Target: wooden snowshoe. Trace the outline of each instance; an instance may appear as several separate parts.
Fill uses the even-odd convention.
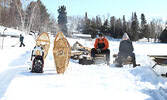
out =
[[[36,45],[37,45],[41,46],[44,50],[44,55],[43,59],[45,60],[46,56],[47,56],[50,45],[50,39],[48,33],[44,32],[40,34],[36,40]]]
[[[53,53],[54,59],[55,64],[56,68],[58,74],[63,74],[68,67],[69,62],[70,58],[71,49],[70,45],[68,41],[65,37],[62,32],[58,32],[54,41]]]

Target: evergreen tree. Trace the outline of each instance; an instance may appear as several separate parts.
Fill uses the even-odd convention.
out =
[[[140,33],[139,38],[143,38],[144,36],[148,38],[148,32],[147,34],[148,25],[146,25],[147,21],[146,22],[145,15],[143,14],[141,14],[141,35]]]
[[[161,32],[163,33],[161,33],[159,38],[161,43],[167,43],[167,27]]]
[[[132,11],[132,16],[131,20],[134,20],[134,15]]]
[[[85,21],[88,20],[88,16],[86,11],[85,14]]]
[[[115,26],[116,27],[115,31],[116,35],[116,38],[122,38],[123,33],[122,28],[122,22],[120,18],[118,19],[117,20]]]
[[[144,29],[144,25],[145,26],[147,22],[145,18],[145,16],[142,12],[141,17],[141,29]]]
[[[126,25],[127,27],[127,33],[130,39],[132,39],[131,28],[131,22],[129,20]]]
[[[92,18],[91,23],[91,27],[90,25],[89,31],[91,35],[92,38],[95,38],[97,34],[97,28],[95,18]]]
[[[126,33],[127,33],[127,27],[125,17],[125,15],[123,15],[123,32]]]
[[[41,25],[42,25],[40,30],[43,31],[48,31],[48,27],[47,26],[49,25],[49,21],[50,15],[47,11],[46,6],[39,0],[36,2],[40,2],[40,13],[41,17],[40,15]]]
[[[102,26],[102,30],[101,31],[104,35],[108,35],[109,28],[108,19],[106,19],[103,24]]]
[[[151,30],[149,25],[145,25],[144,28],[143,33],[144,31],[144,35],[147,39],[149,43],[150,40],[150,36],[151,32],[150,30]]]
[[[63,4],[63,6],[60,6],[58,10],[59,15],[58,16],[58,23],[59,29],[63,32],[65,36],[69,37],[69,34],[67,32],[67,15],[66,8]]]
[[[98,32],[100,32],[102,27],[102,22],[100,17],[98,16],[96,16],[96,27]]]
[[[90,23],[91,23],[89,18],[88,20],[88,16],[86,11],[85,15],[85,19],[84,23],[83,27],[84,26],[82,31],[84,35],[85,34],[90,34],[89,30],[90,28]]]
[[[132,37],[132,41],[137,41],[139,39],[138,32],[138,27],[139,29],[138,25],[139,25],[136,13],[135,11],[134,15],[132,14],[133,15],[132,18],[131,27]]]
[[[117,36],[115,32],[115,28],[117,28],[115,26],[116,20],[115,16],[112,16],[110,19],[110,29],[111,35],[113,38],[117,38]]]

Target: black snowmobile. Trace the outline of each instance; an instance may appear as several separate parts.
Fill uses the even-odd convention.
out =
[[[43,73],[44,62],[43,55],[44,57],[44,52],[42,47],[37,45],[37,46],[34,47],[34,50],[32,50],[31,58],[32,64],[31,69],[30,67],[31,72],[38,73]]]
[[[43,73],[44,61],[42,56],[38,55],[36,56],[35,57],[32,63],[32,67],[31,72],[39,73]]]

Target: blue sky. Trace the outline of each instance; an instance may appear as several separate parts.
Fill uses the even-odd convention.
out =
[[[75,15],[84,16],[84,15],[86,11],[88,13],[88,17],[95,17],[96,15],[100,15],[101,17],[105,16],[106,19],[109,16],[114,16],[117,18],[122,18],[122,17],[124,14],[127,20],[131,18],[132,12],[136,12],[138,16],[138,20],[139,19],[141,14],[144,13],[146,17],[146,19],[159,18],[163,18],[161,19],[166,20],[167,18],[167,0],[41,0],[48,10],[48,12],[55,16],[57,18],[58,15],[57,10],[59,6],[64,5],[66,6],[67,14],[67,16],[71,16]]]

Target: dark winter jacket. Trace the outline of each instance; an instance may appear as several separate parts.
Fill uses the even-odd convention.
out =
[[[20,36],[20,42],[23,43],[23,41],[24,37],[22,36]]]
[[[129,40],[124,40],[120,42],[119,51],[119,53],[123,54],[127,54],[127,55],[132,53],[134,49],[131,41]]]

